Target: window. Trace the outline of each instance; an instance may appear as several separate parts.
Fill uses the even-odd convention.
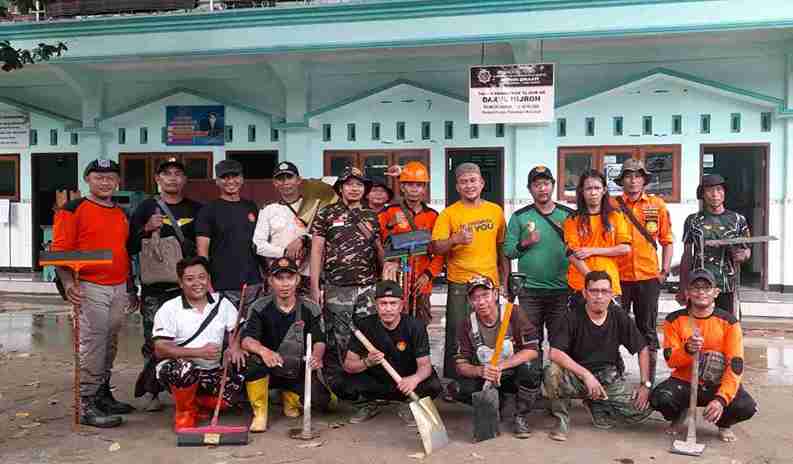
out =
[[[145,127],[141,127],[139,130],[139,143],[142,144],[147,144],[148,142],[148,129]]]
[[[35,129],[31,129],[30,132],[30,145],[33,146],[38,145],[38,131]]]
[[[772,113],[770,112],[764,112],[762,113],[761,114],[761,132],[770,132],[772,127]],[[31,143],[32,145],[32,140]]]
[[[595,118],[591,117],[587,117],[586,119],[585,117],[585,135],[588,136],[594,136],[595,134]]]
[[[505,125],[503,124],[496,124],[495,131],[495,136],[499,138],[504,137],[505,133]]]
[[[398,196],[398,181],[390,177],[385,176],[385,172],[389,166],[396,164],[403,165],[410,161],[420,161],[429,169],[430,150],[422,149],[412,149],[408,150],[388,151],[375,150],[371,151],[344,151],[329,150],[324,152],[324,176],[339,176],[346,167],[351,166],[359,168],[370,179],[381,181],[392,187]]]
[[[232,125],[225,125],[224,130],[224,139],[225,143],[229,143],[233,142],[233,136],[234,134]]]
[[[57,129],[51,129],[50,132],[50,145],[54,146],[58,145],[58,133]]]
[[[673,134],[677,135],[682,134],[682,116],[680,115],[673,115],[672,120],[672,134]]]
[[[400,121],[396,123],[396,139],[399,140],[405,140],[406,132],[406,127],[405,122],[401,121]]]
[[[322,140],[326,142],[331,141],[332,134],[331,131],[331,124],[322,124]]]
[[[70,144],[73,145],[78,145],[79,143],[79,134],[75,132],[71,132],[73,133],[70,133]]]
[[[157,152],[153,153],[119,153],[119,162],[121,169],[121,190],[144,192],[148,194],[153,194],[157,192],[157,186],[154,178],[156,169],[160,162],[169,158],[175,158],[185,164],[185,173],[188,179],[212,179],[212,152],[192,152],[186,153]]]
[[[557,136],[560,137],[565,137],[566,135],[566,118],[559,118],[557,121]]]
[[[356,139],[356,125],[353,123],[348,123],[347,126],[347,140],[350,141],[355,141]]]
[[[430,140],[431,138],[431,122],[427,121],[423,121],[421,125],[421,136],[422,140]]]
[[[730,118],[730,122],[731,132],[734,133],[740,133],[741,131],[741,114],[739,113],[732,113]]]
[[[168,133],[167,128],[166,126],[162,126],[161,129],[161,142],[162,144],[166,144],[167,142],[167,137]]]
[[[0,155],[0,198],[4,199],[8,199],[12,201],[20,201],[20,158],[19,154],[11,154],[9,155]]]
[[[243,167],[243,175],[246,180],[259,180],[272,179],[276,167],[278,163],[278,152],[274,150],[265,150],[263,151],[227,151],[226,155],[228,159],[232,159],[241,163]]]
[[[624,133],[624,123],[623,118],[622,116],[618,116],[613,118],[613,134],[616,136],[622,136]]]
[[[471,139],[478,139],[479,137],[479,125],[477,124],[470,124],[469,130],[469,134]]]
[[[248,143],[252,143],[256,142],[256,126],[254,125],[248,125]]]
[[[680,145],[642,145],[640,146],[606,146],[584,147],[559,147],[558,152],[558,199],[574,203],[576,187],[581,173],[592,168],[604,173],[607,177],[609,193],[613,195],[621,195],[622,189],[613,180],[619,176],[622,163],[629,158],[644,160],[645,166],[652,176],[646,188],[647,192],[659,195],[669,202],[680,202]]]
[[[118,144],[122,145],[126,143],[126,132],[125,128],[119,128],[118,131]]]
[[[376,122],[372,122],[371,127],[371,139],[375,141],[379,141],[381,137],[380,132],[380,123]]]
[[[653,120],[652,116],[643,116],[642,121],[642,131],[643,135],[653,135]]]
[[[711,118],[710,114],[702,114],[700,118],[700,133],[705,134],[710,134]]]
[[[270,138],[271,142],[278,142],[280,137],[279,131],[280,130],[271,128],[270,133]]]
[[[454,131],[454,125],[453,121],[445,121],[444,126],[444,138],[448,140],[453,139]]]

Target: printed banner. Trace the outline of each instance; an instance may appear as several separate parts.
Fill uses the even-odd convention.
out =
[[[5,112],[0,112],[0,149],[9,148],[28,148],[30,135],[30,117],[29,113],[21,112],[7,111]]]
[[[225,114],[224,106],[166,106],[167,145],[196,145],[200,146],[217,145],[224,146],[225,138],[224,134]]]
[[[511,123],[515,124],[528,123],[548,123],[553,121],[555,101],[554,86],[554,65],[546,63],[540,64],[524,64],[489,66],[471,66],[470,71],[469,102],[469,122],[478,124]]]

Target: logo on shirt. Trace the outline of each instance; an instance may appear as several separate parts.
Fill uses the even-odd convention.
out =
[[[400,352],[404,352],[406,350],[407,346],[406,342],[401,340],[400,341],[396,343],[396,347]]]
[[[487,219],[469,223],[468,226],[476,232],[480,232],[494,229],[494,224],[492,220]]]

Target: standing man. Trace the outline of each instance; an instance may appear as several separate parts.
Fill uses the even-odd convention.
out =
[[[238,307],[240,303],[240,293],[243,283],[247,283],[246,304],[253,302],[262,291],[263,280],[252,244],[252,239],[259,209],[253,201],[241,198],[240,193],[244,181],[241,163],[235,160],[227,159],[219,162],[215,165],[216,183],[220,190],[220,198],[210,202],[199,212],[195,227],[197,237],[198,255],[209,258],[212,281],[211,286]]]
[[[247,359],[246,388],[254,415],[250,428],[250,432],[264,432],[267,426],[268,396],[269,388],[278,388],[281,392],[284,415],[288,417],[299,417],[301,413],[300,401],[304,391],[304,368],[321,369],[325,350],[325,338],[319,306],[299,296],[297,290],[301,278],[296,261],[287,257],[282,257],[273,261],[269,271],[268,281],[272,294],[259,299],[251,306],[251,310],[242,330],[242,348],[251,355]],[[330,395],[315,373],[312,377],[311,394],[312,404],[326,410],[330,401]],[[310,332],[312,336],[312,356],[308,367],[304,364],[306,337]]]
[[[584,404],[590,412],[594,426],[603,429],[612,428],[619,422],[629,425],[637,424],[647,419],[652,412],[647,405],[652,385],[649,379],[649,352],[645,339],[625,311],[608,309],[614,293],[610,275],[603,271],[592,271],[585,276],[584,302],[570,310],[560,322],[557,331],[551,335],[550,365],[546,368],[543,386],[545,396],[550,399],[552,412],[559,420],[558,428],[550,434],[550,438],[557,441],[566,441],[569,428],[569,406],[566,400],[575,398],[584,399]],[[632,393],[629,389],[621,372],[620,344],[632,354],[638,353],[640,372],[640,383]]]
[[[521,308],[537,331],[539,356],[533,366],[541,372],[543,363],[542,346],[545,327],[551,334],[557,322],[566,313],[569,295],[567,280],[568,259],[562,224],[574,211],[551,200],[555,185],[555,180],[550,170],[544,166],[536,166],[528,174],[528,189],[534,201],[532,205],[521,208],[514,213],[509,222],[504,245],[504,254],[510,259],[518,259],[518,271],[526,275],[526,279],[518,294]]]
[[[410,427],[416,425],[408,406],[406,395],[413,391],[420,397],[436,398],[441,392],[440,381],[431,364],[429,339],[426,327],[423,323],[402,312],[402,289],[396,282],[386,280],[378,283],[376,289],[376,299],[377,313],[359,320],[355,325],[378,351],[369,352],[357,338],[352,339],[344,360],[345,389],[350,397],[364,397],[364,402],[351,419],[350,423],[360,423],[368,420],[380,413],[378,400],[400,401],[403,405],[397,413]],[[380,365],[385,358],[403,379],[397,384]]]
[[[564,222],[564,236],[569,250],[568,283],[572,291],[576,292],[571,298],[571,308],[581,303],[585,277],[591,270],[605,271],[613,284],[613,294],[618,297],[622,295],[617,257],[630,253],[631,235],[623,215],[615,209],[608,195],[606,177],[594,169],[581,174],[576,191],[577,211]]]
[[[669,314],[664,324],[664,356],[672,372],[671,377],[657,386],[652,392],[651,401],[652,407],[662,413],[665,419],[671,421],[669,433],[674,434],[685,418],[690,396],[693,356],[700,356],[700,377],[698,387],[698,406],[705,407],[704,419],[717,425],[721,440],[731,442],[738,439],[731,429],[733,425],[751,418],[757,412],[757,405],[741,384],[743,369],[743,346],[741,325],[735,316],[719,308],[715,302],[719,290],[716,280],[709,270],[699,269],[689,274],[687,293],[689,298],[688,307]]]
[[[161,238],[178,237],[175,229],[180,229],[185,242],[180,241],[183,257],[196,256],[196,251],[194,220],[202,205],[183,196],[183,189],[187,180],[184,165],[175,158],[169,158],[158,165],[155,177],[160,192],[159,199],[170,211],[170,215],[159,205],[156,198],[144,200],[135,210],[130,221],[130,234],[127,244],[128,253],[133,256],[141,252],[142,240],[150,237],[154,232],[158,232]],[[144,344],[141,349],[145,362],[151,357],[153,352],[152,330],[156,313],[163,303],[179,295],[180,289],[178,283],[164,282],[143,285],[142,291],[141,314],[143,322]],[[157,394],[152,394],[152,398],[146,408],[147,411],[156,411],[162,409]],[[176,221],[175,225],[170,217],[171,215]]]
[[[497,284],[503,294],[506,288],[509,269],[509,260],[504,256],[502,246],[504,242],[506,225],[501,207],[480,197],[485,185],[479,166],[473,163],[462,163],[455,169],[456,189],[460,196],[460,200],[443,210],[439,216],[433,229],[431,250],[438,255],[446,257],[448,287],[446,317],[444,356],[444,377],[454,380],[457,376],[454,357],[457,350],[457,329],[470,312],[467,299],[467,282],[475,276],[480,275],[488,277]],[[454,386],[451,382],[447,387],[446,400],[454,399]]]
[[[739,318],[739,307],[738,288],[740,265],[751,258],[751,248],[747,245],[720,246],[714,247],[705,245],[703,250],[704,242],[708,240],[746,237],[750,237],[750,230],[746,218],[740,214],[725,208],[726,182],[722,176],[717,174],[704,175],[697,189],[697,198],[703,201],[703,209],[699,212],[689,215],[685,221],[683,234],[684,250],[681,261],[681,274],[680,289],[677,299],[680,304],[686,304],[687,294],[683,289],[688,288],[689,280],[688,276],[693,270],[703,268],[711,272],[715,278],[720,291],[716,300],[716,306]]]
[[[502,393],[506,392],[516,394],[516,408],[514,420],[514,433],[516,438],[524,439],[530,436],[529,414],[540,391],[542,373],[529,368],[530,363],[538,357],[538,343],[537,330],[529,320],[526,313],[519,311],[512,312],[503,346],[495,347],[498,332],[504,315],[498,301],[498,290],[491,279],[479,276],[468,282],[468,296],[470,304],[473,309],[468,318],[464,319],[458,331],[458,351],[455,356],[456,360],[456,370],[460,377],[460,391],[456,399],[471,405],[473,392],[481,391],[486,380],[497,386]],[[494,351],[500,351],[498,364],[494,367],[489,364]]]
[[[312,226],[312,239],[310,273],[312,299],[324,308],[327,326],[328,353],[325,372],[332,389],[336,392],[341,380],[341,372],[351,332],[347,328],[336,324],[336,317],[366,316],[374,312],[373,292],[377,277],[377,269],[382,269],[382,249],[379,224],[376,213],[362,207],[362,202],[371,184],[358,169],[347,167],[333,187],[342,200],[320,210]],[[324,278],[324,287],[320,286],[320,276]]]
[[[614,182],[623,187],[623,194],[615,199],[627,221],[631,236],[631,249],[629,253],[618,258],[619,272],[622,290],[621,306],[628,312],[633,308],[636,325],[647,341],[650,351],[650,379],[654,384],[656,375],[657,354],[659,343],[657,331],[658,303],[661,287],[669,274],[674,247],[670,217],[664,200],[657,196],[645,193],[645,189],[651,178],[642,160],[630,159],[623,163],[619,177]],[[657,250],[659,244],[662,248],[662,264],[659,269]]]
[[[426,231],[431,234],[439,214],[424,202],[430,178],[426,167],[418,161],[410,161],[402,169],[399,179],[402,203],[388,206],[379,216],[383,243],[390,236],[418,231]],[[411,315],[428,325],[431,320],[431,311],[430,298],[432,291],[432,280],[441,272],[444,262],[443,256],[429,254],[431,250],[427,250],[427,254],[408,257],[408,265],[413,278],[405,292],[408,293],[408,305],[414,307],[404,308],[409,311],[415,309]],[[395,260],[385,263],[386,275],[395,275],[398,264]]]
[[[379,214],[385,210],[394,198],[394,191],[382,180],[373,181],[372,187],[366,197],[368,207],[377,214]]]
[[[67,298],[73,305],[80,307],[80,387],[81,400],[80,423],[96,427],[117,427],[124,421],[116,414],[125,414],[135,410],[132,406],[115,400],[110,389],[110,380],[117,349],[118,333],[123,326],[125,310],[136,307],[138,303],[136,290],[130,278],[130,259],[125,245],[129,234],[128,222],[124,211],[112,201],[112,195],[118,187],[120,179],[120,166],[112,160],[98,159],[90,162],[83,173],[90,192],[86,197],[68,202],[55,214],[51,251],[82,251],[112,249],[112,265],[88,266],[79,273],[79,281],[75,281],[70,268],[58,268],[57,273],[63,284]]]

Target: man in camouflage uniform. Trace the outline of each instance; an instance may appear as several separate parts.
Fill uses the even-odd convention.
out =
[[[751,248],[747,245],[720,246],[716,247],[705,246],[703,251],[704,241],[710,240],[749,237],[750,231],[747,220],[743,215],[725,208],[726,181],[720,174],[703,175],[702,181],[697,190],[697,198],[703,201],[703,209],[699,212],[689,215],[685,221],[683,237],[684,249],[681,261],[681,273],[680,290],[677,299],[680,304],[687,305],[688,274],[703,267],[714,275],[720,291],[715,305],[740,319],[739,302],[737,291],[740,264],[751,258]]]
[[[647,419],[652,411],[648,406],[650,391],[652,384],[649,379],[649,351],[646,340],[626,313],[620,310],[609,310],[609,304],[613,296],[611,277],[604,271],[590,271],[585,277],[583,292],[585,302],[573,308],[560,320],[550,338],[550,364],[545,371],[545,377],[542,387],[544,395],[551,400],[552,414],[559,419],[558,428],[550,433],[550,438],[557,441],[566,441],[569,428],[569,399],[583,399],[596,428],[609,429],[620,423],[628,425],[637,424]],[[623,377],[619,364],[621,357],[619,349],[620,344],[633,354],[638,353],[641,383],[635,389],[631,389]]]
[[[328,348],[325,357],[325,375],[330,387],[336,392],[341,380],[343,363],[351,334],[346,325],[337,323],[338,318],[350,320],[375,313],[373,294],[374,285],[377,280],[377,270],[382,268],[382,250],[379,221],[375,213],[362,207],[362,201],[372,184],[357,168],[346,168],[333,187],[342,200],[320,210],[311,226],[312,238],[310,272],[312,298],[324,308]],[[324,279],[324,286],[320,287],[320,276]]]

